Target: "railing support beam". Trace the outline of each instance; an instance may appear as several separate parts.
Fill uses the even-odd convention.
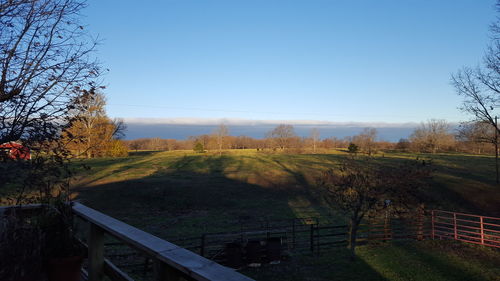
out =
[[[168,266],[164,263],[161,261],[155,258],[154,263],[154,280],[157,281],[183,281],[185,280],[182,276],[180,272],[179,272],[173,268]]]
[[[99,281],[103,280],[104,272],[104,232],[101,228],[96,225],[89,222],[90,227],[88,245],[88,252],[89,274],[89,281]]]

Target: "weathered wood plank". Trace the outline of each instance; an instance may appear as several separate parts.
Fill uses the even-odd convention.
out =
[[[96,225],[89,222],[90,224],[90,228],[88,246],[88,252],[89,274],[89,281],[102,281],[104,274],[104,232],[101,228]]]
[[[162,251],[175,249],[180,247],[150,234],[104,214],[76,202],[73,207],[75,214],[88,221],[104,229],[106,232],[124,242],[130,246],[139,250],[151,256],[156,256]]]
[[[122,222],[78,203],[73,206],[74,213],[92,224],[94,224],[116,238],[158,260],[168,266],[173,270],[177,270],[197,280],[223,280],[248,281],[253,280],[231,269],[225,267],[215,262],[202,257],[192,252]]]
[[[252,279],[241,274],[232,269],[223,266],[215,262],[202,257],[191,252],[183,248],[178,248],[178,249],[162,252],[158,259],[175,268],[176,268],[187,275],[197,280],[236,280],[247,281]]]

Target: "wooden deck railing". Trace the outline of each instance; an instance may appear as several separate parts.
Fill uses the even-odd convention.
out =
[[[160,281],[181,280],[221,280],[248,281],[253,280],[231,269],[214,262],[176,245],[127,224],[81,204],[75,202],[72,208],[74,214],[88,224],[89,229],[85,243],[81,242],[88,248],[88,266],[85,274],[89,281],[102,281],[105,276],[111,281],[132,281],[134,280],[104,257],[104,236],[108,235],[131,247],[154,261],[154,280]],[[21,208],[25,212],[34,212],[42,205],[28,205]],[[1,215],[12,207],[0,207],[0,215]]]
[[[104,259],[104,235],[107,234],[121,241],[127,245],[141,252],[145,255],[153,259],[154,265],[154,278],[159,281],[162,280],[236,280],[247,281],[251,279],[233,270],[218,264],[183,248],[138,229],[81,204],[75,203],[73,209],[75,215],[81,218],[88,223],[90,228],[87,242],[88,250],[88,276],[90,281],[102,280],[105,274],[113,280],[132,280],[109,262]]]
[[[437,210],[433,210],[431,216],[432,231],[431,234],[432,239],[450,239],[492,247],[500,248],[500,218],[475,215]]]

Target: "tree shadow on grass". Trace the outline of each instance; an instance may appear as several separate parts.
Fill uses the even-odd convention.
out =
[[[129,152],[129,156],[136,157],[148,156],[156,153],[163,152],[165,151],[156,150],[158,151],[153,150],[151,151],[131,151]]]
[[[234,160],[224,157],[210,157],[203,159],[203,163],[199,163],[199,156],[186,156],[154,174],[138,179],[114,182],[87,187],[80,187],[75,190],[78,194],[78,198],[84,203],[111,216],[165,239],[176,237],[195,237],[207,232],[237,231],[245,221],[253,221],[292,218],[296,215],[289,205],[289,199],[297,197],[297,192],[293,190],[274,189],[228,178],[224,173],[224,168],[230,165],[238,165]],[[335,258],[297,256],[284,263],[286,269],[272,267],[266,268],[274,278],[261,280],[345,280],[351,274],[366,272],[366,276],[355,280],[383,280],[368,266],[358,259],[354,264],[350,263],[344,265]],[[308,279],[303,279],[304,272],[308,272]],[[331,264],[334,260],[338,263],[333,269]],[[204,172],[194,172],[203,166]],[[337,278],[337,273],[343,271],[342,277]],[[298,273],[297,268],[302,269]]]
[[[230,226],[238,225],[240,220],[253,220],[274,219],[294,216],[288,206],[288,199],[293,192],[287,193],[277,189],[267,188],[228,178],[224,174],[224,168],[231,159],[223,157],[213,157],[205,160],[201,163],[197,163],[196,156],[191,157],[185,156],[165,169],[143,178],[109,183],[87,187],[80,187],[74,190],[79,193],[78,198],[90,206],[137,226],[148,229],[149,225],[153,224],[164,225],[164,229],[156,232],[168,236],[171,229],[176,233],[184,231],[193,234],[221,231]],[[194,172],[202,165],[207,170],[202,172]],[[161,221],[175,221],[176,224],[165,223]]]

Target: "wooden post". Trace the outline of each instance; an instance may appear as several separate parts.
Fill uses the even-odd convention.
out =
[[[496,182],[497,184],[500,183],[499,180],[499,165],[498,160],[499,156],[498,147],[498,123],[497,116],[495,116],[495,159],[496,177]]]
[[[386,241],[390,240],[390,236],[389,231],[390,231],[389,226],[389,217],[387,211],[386,212],[384,220],[384,238],[383,242],[388,242]]]
[[[313,233],[314,229],[314,224],[311,224],[310,231],[310,248],[311,252],[315,253],[314,252],[314,231]]]
[[[457,222],[456,213],[453,213],[454,227],[454,239],[457,240],[458,240],[457,224]]]
[[[101,228],[94,224],[90,223],[90,228],[88,246],[88,257],[89,281],[99,281],[103,280],[104,252],[104,232]]]
[[[482,215],[480,218],[480,230],[481,240],[481,244],[484,245],[484,223]]]
[[[295,219],[292,219],[292,248],[295,249],[296,245],[295,227]]]
[[[173,268],[161,261],[155,258],[154,263],[154,279],[152,280],[159,281],[179,281],[184,280],[186,279],[182,278],[182,273]]]
[[[205,248],[206,234],[202,234],[201,239],[200,254],[203,258],[205,253]]]
[[[146,277],[148,271],[149,263],[149,259],[150,259],[149,257],[145,257],[143,272],[143,278],[147,278]]]
[[[431,237],[433,241],[435,238],[435,212],[433,209],[431,212]]]
[[[316,227],[317,237],[317,254],[319,257],[320,251],[320,230],[319,221]]]
[[[425,208],[422,204],[418,209],[418,216],[417,235],[417,240],[420,241],[424,239],[424,233],[423,229],[424,225],[425,209]]]

